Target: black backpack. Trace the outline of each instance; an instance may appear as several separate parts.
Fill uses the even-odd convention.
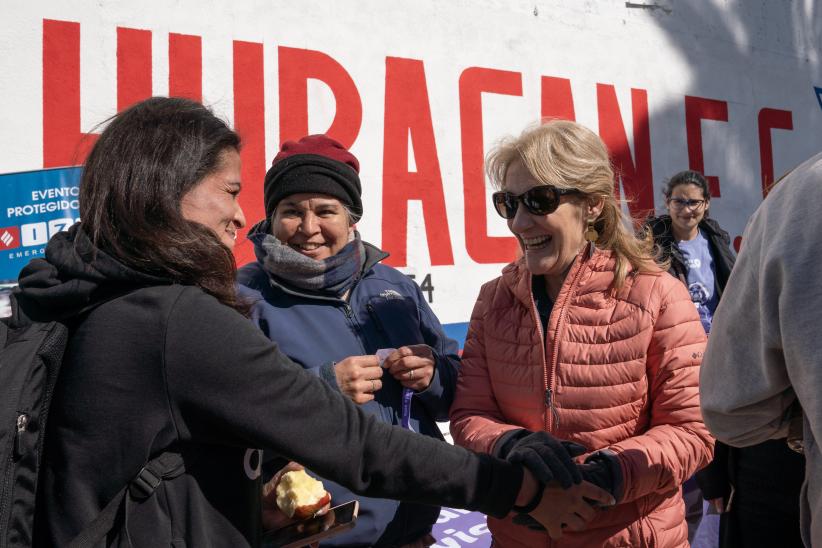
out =
[[[21,309],[13,294],[11,300],[12,316],[0,320],[0,461],[2,468],[0,479],[0,548],[31,547],[40,467],[49,408],[69,335],[69,326],[58,321],[40,322],[29,319]],[[115,496],[96,519],[83,530],[70,544],[71,548],[92,547],[113,528],[124,499],[128,496],[138,502],[151,496],[162,480],[178,476],[185,470],[180,454],[167,452],[162,454],[148,462],[132,481]]]

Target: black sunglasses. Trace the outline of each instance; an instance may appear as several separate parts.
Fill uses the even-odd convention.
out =
[[[577,194],[581,191],[574,189],[565,189],[544,185],[540,185],[532,188],[522,194],[518,195],[503,191],[492,193],[492,201],[498,214],[505,219],[514,219],[520,201],[529,212],[535,215],[547,215],[554,212],[559,206],[561,196],[569,194]]]

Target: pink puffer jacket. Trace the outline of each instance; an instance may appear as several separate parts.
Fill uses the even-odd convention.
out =
[[[488,519],[496,547],[688,547],[681,484],[712,459],[713,441],[702,421],[699,407],[698,374],[706,340],[697,312],[684,286],[667,273],[632,273],[619,291],[612,291],[615,262],[610,252],[598,251],[589,259],[581,253],[568,275],[551,312],[545,341],[531,292],[531,277],[522,260],[507,266],[500,277],[483,286],[473,312],[464,351],[455,400],[451,410],[451,431],[457,444],[489,454],[502,434],[513,429],[546,430],[559,438],[581,443],[592,451],[607,448],[618,454],[625,486],[618,504],[597,516],[583,533],[568,532],[555,542],[546,533],[535,532],[506,520]]]

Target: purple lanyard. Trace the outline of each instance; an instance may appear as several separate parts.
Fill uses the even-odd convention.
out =
[[[404,388],[402,394],[402,427],[414,431],[410,426],[410,414],[411,402],[414,391],[409,388]]]
[[[411,403],[414,392],[411,388],[403,388],[402,394],[401,417],[401,423],[402,427],[413,431],[410,425],[410,421]],[[396,350],[392,348],[386,348],[382,349],[378,349],[375,354],[378,357],[380,366],[382,367],[385,360],[390,354]]]

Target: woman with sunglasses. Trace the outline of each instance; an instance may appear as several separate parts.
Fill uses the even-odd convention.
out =
[[[451,416],[451,430],[457,443],[469,448],[511,458],[511,446],[535,435],[556,440],[577,456],[582,477],[611,491],[617,502],[614,507],[601,508],[584,530],[543,529],[520,516],[488,519],[496,547],[546,546],[561,535],[563,547],[642,546],[688,547],[681,485],[712,458],[712,440],[701,420],[698,399],[698,372],[706,337],[685,287],[655,265],[650,238],[641,241],[633,233],[613,193],[615,178],[604,143],[591,130],[573,122],[555,120],[526,130],[517,138],[502,141],[487,157],[487,173],[500,191],[493,195],[494,206],[518,240],[524,256],[505,268],[500,277],[482,286],[471,320]]]
[[[720,515],[719,546],[727,547],[756,545],[769,546],[777,539],[785,546],[800,546],[799,527],[799,493],[804,477],[804,458],[789,449],[784,440],[772,440],[751,447],[732,448],[720,442],[716,443],[714,460],[684,485],[686,516],[689,528],[689,539],[693,540],[702,517],[704,497]],[[710,198],[708,183],[702,174],[691,169],[674,174],[663,189],[669,214],[650,219],[647,224],[660,251],[661,259],[669,264],[669,272],[685,284],[698,311],[706,334],[710,333],[713,315],[727,284],[736,258],[730,248],[730,237],[709,214]],[[772,477],[773,470],[782,470],[785,474],[774,484]],[[766,529],[761,527],[763,514],[769,516]],[[734,496],[735,503],[731,504],[732,484],[737,492]]]

